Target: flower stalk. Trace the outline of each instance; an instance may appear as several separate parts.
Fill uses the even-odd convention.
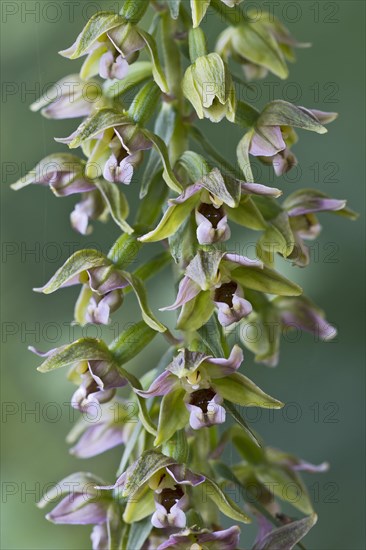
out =
[[[311,261],[306,241],[317,238],[321,230],[317,215],[327,212],[354,220],[357,216],[342,199],[329,197],[317,189],[302,189],[284,197],[280,183],[274,188],[253,180],[252,158],[271,166],[278,177],[293,168],[297,161],[291,149],[298,139],[294,128],[324,134],[336,115],[275,99],[260,111],[257,105],[242,102],[234,84],[242,81],[232,73],[232,61],[241,65],[246,81],[265,77],[268,71],[284,79],[295,47],[305,46],[294,39],[280,21],[263,12],[256,22],[241,10],[239,0],[191,0],[191,14],[180,1],[125,0],[120,13],[105,11],[94,14],[70,48],[60,53],[70,59],[85,58],[79,75],[73,75],[75,94],[63,90],[61,98],[41,98],[31,107],[49,118],[83,118],[73,134],[57,141],[81,152],[49,155],[12,187],[16,190],[34,184],[49,187],[56,197],[82,195],[70,217],[73,228],[83,234],[91,233],[90,221],[114,222],[122,233],[107,253],[79,249],[38,292],[66,292],[70,285],[82,285],[75,309],[75,323],[109,324],[113,315],[120,315],[127,326],[109,345],[98,338],[82,338],[44,353],[31,348],[43,358],[40,373],[68,366],[68,379],[77,386],[70,403],[83,414],[95,406],[102,412],[96,424],[90,427],[82,417],[68,436],[72,455],[85,459],[121,446],[121,463],[112,484],[82,471],[63,481],[76,483],[77,489],[62,491],[63,498],[46,517],[54,523],[94,525],[91,537],[92,550],[191,548],[238,550],[242,546],[256,550],[303,547],[301,540],[318,520],[300,472],[319,473],[327,469],[326,463],[317,466],[266,445],[241,414],[245,407],[282,408],[281,396],[271,396],[267,383],[261,388],[245,374],[250,355],[244,357],[242,346],[252,353],[255,361],[273,367],[280,362],[281,331],[295,328],[327,341],[335,337],[336,329],[327,322],[324,312],[303,294],[303,289],[276,269],[277,257],[303,268]],[[201,121],[217,124],[226,119],[241,131],[235,167],[213,145]],[[169,294],[154,312],[145,282],[167,266],[177,279],[160,282],[177,298],[169,305]],[[156,366],[146,354],[141,378],[132,373],[129,362],[162,335],[169,348]],[[211,8],[220,16],[223,27],[214,51],[208,50],[205,17]],[[239,254],[230,237],[235,225],[241,230],[241,249],[256,231],[255,259]],[[132,320],[123,299],[131,291],[141,312],[138,322]],[[123,190],[127,184],[141,201],[132,221],[129,204]],[[259,524],[255,542],[248,540],[244,525],[253,520]],[[281,501],[292,505],[303,518],[289,518],[281,512]],[[102,91],[85,99],[82,88],[93,83]],[[165,310],[179,310],[176,326],[170,326]],[[294,503],[285,489],[291,482],[300,496]],[[228,468],[225,461],[234,447],[238,458]],[[151,258],[149,246],[159,242],[162,250]],[[238,490],[241,501],[230,497],[230,483]],[[223,515],[235,523],[224,530]],[[247,327],[256,327],[257,337],[253,340]],[[51,490],[40,506],[58,493]]]

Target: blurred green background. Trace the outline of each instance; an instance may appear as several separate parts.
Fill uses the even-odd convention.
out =
[[[99,8],[117,8],[119,1],[81,2],[2,2],[2,197],[2,425],[2,549],[88,549],[90,528],[51,525],[34,504],[48,486],[76,470],[90,470],[112,481],[119,457],[118,449],[84,463],[69,456],[64,439],[72,424],[67,403],[73,389],[62,371],[46,376],[36,373],[37,359],[27,352],[28,344],[47,349],[71,340],[68,327],[77,290],[73,288],[47,297],[30,291],[45,281],[74,249],[88,245],[106,250],[119,233],[114,224],[96,224],[93,234],[83,239],[70,229],[68,217],[76,198],[57,200],[47,189],[32,187],[16,194],[8,186],[52,151],[63,150],[52,137],[68,135],[75,127],[76,121],[48,121],[29,111],[29,106],[49,84],[78,69],[79,64],[57,56],[57,51],[70,45],[88,17]],[[326,214],[322,218],[324,228],[317,246],[318,255],[306,271],[286,266],[286,273],[304,286],[306,293],[327,311],[328,319],[340,328],[336,342],[323,344],[304,334],[297,343],[283,341],[279,368],[270,369],[254,364],[251,354],[246,352],[245,373],[289,406],[272,417],[264,413],[258,418],[248,414],[253,426],[270,443],[316,463],[326,460],[332,464],[328,473],[307,478],[320,520],[306,540],[306,547],[313,550],[364,550],[364,430],[363,289],[364,247],[363,216],[355,223]],[[301,169],[275,181],[263,166],[257,180],[281,187],[287,193],[299,187],[316,187],[335,197],[348,199],[351,207],[361,212],[364,205],[364,2],[350,0],[331,2],[267,2],[299,40],[313,43],[312,49],[299,50],[297,64],[292,66],[288,83],[273,78],[255,87],[259,105],[278,97],[309,107],[341,113],[325,137],[302,132],[296,148]],[[240,133],[228,124],[217,126],[203,124],[222,154],[233,162]],[[148,284],[152,309],[172,302],[173,288],[166,270],[164,280],[160,277]],[[154,366],[164,351],[165,343],[159,338],[128,367],[139,374]],[[130,295],[111,327],[102,332],[109,342],[117,328],[139,316],[134,299]],[[212,13],[205,23],[212,42],[217,34],[220,24]],[[253,537],[253,528],[243,528],[248,548]],[[136,187],[126,190],[134,208]],[[91,326],[83,335],[100,336]],[[242,98],[250,99],[249,91]]]

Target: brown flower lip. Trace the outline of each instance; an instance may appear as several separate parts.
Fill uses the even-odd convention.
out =
[[[220,221],[224,216],[225,215],[224,210],[222,207],[216,208],[214,205],[205,203],[201,203],[198,209],[198,212],[202,214],[212,225],[212,227],[216,229],[218,224]]]
[[[232,301],[233,295],[237,289],[237,285],[235,282],[231,281],[231,282],[223,284],[218,288],[216,289],[214,299],[215,302],[223,302],[232,307],[233,305]]]

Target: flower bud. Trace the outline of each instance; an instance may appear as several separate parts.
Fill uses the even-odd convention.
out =
[[[200,119],[207,118],[214,122],[219,122],[225,117],[233,123],[235,119],[235,111],[236,103],[234,87],[230,73],[226,65],[220,56],[216,53],[212,53],[207,55],[198,57],[194,63],[188,68],[184,76],[183,83],[183,92],[185,96],[191,103]]]

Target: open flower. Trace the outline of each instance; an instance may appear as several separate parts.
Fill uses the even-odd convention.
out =
[[[188,548],[203,548],[211,550],[235,550],[238,548],[240,536],[240,530],[238,526],[233,526],[227,529],[211,532],[206,529],[199,530],[189,529],[184,530],[170,536],[167,541],[158,546],[157,550],[165,550],[169,548],[176,550],[185,550]]]
[[[140,139],[126,140],[128,130],[132,128],[120,127],[114,128],[115,136],[108,144],[110,154],[104,166],[103,173],[104,178],[108,181],[116,183],[123,183],[127,185],[131,183],[134,171],[141,163],[143,159],[143,155],[142,151],[151,148],[151,143],[143,139],[140,135]]]
[[[252,113],[251,128],[244,136],[238,146],[237,154],[244,173],[248,174],[249,154],[258,158],[263,162],[272,164],[276,174],[280,175],[288,171],[298,162],[290,150],[291,146],[298,140],[294,128],[300,128],[322,134],[328,132],[324,126],[337,118],[337,113],[330,113],[294,105],[282,100],[276,100],[267,104],[260,114]]]
[[[66,144],[73,148],[81,144],[84,154],[89,158],[85,169],[87,174],[95,178],[103,176],[108,181],[115,183],[123,183],[127,185],[131,183],[134,171],[141,163],[143,159],[143,151],[151,149],[152,144],[143,134],[137,126],[123,115],[117,116],[115,112],[105,109],[96,113],[84,121],[75,132],[65,138],[57,138],[57,141]],[[92,130],[101,118],[109,112],[113,113],[116,121],[110,126],[109,122],[98,132],[93,134]],[[91,136],[80,141],[79,138],[84,132]]]
[[[295,246],[293,252],[287,257],[300,267],[305,267],[310,261],[309,248],[305,245],[304,240],[313,240],[318,237],[321,231],[321,227],[315,214],[323,212],[330,212],[354,219],[357,219],[357,214],[346,208],[346,201],[331,198],[321,192],[311,189],[303,189],[288,196],[283,205],[288,215],[291,229],[295,239]]]
[[[261,195],[278,197],[282,192],[278,189],[258,184],[235,181],[235,185],[239,190],[240,197],[236,199],[229,191],[224,177],[216,167],[207,173],[195,183],[187,187],[181,195],[174,199],[169,200],[169,206],[160,222],[156,228],[139,239],[143,242],[153,242],[167,238],[175,233],[192,211],[194,211],[197,225],[196,233],[199,244],[209,244],[229,240],[231,232],[228,223],[228,218],[233,217],[235,221],[245,224],[247,216],[241,211],[248,195]]]
[[[153,514],[151,520],[154,527],[164,529],[170,527],[183,528],[187,525],[185,511],[189,503],[188,495],[185,491],[185,486],[197,487],[207,479],[203,475],[195,474],[184,465],[177,463],[173,458],[151,451],[146,453],[126,470],[117,480],[113,486],[103,486],[99,489],[121,489],[123,497],[129,497],[123,516],[125,523],[131,523]],[[145,462],[151,460],[151,468],[147,470]],[[143,477],[140,475],[145,464]]]
[[[220,56],[216,53],[212,53],[207,55],[198,57],[191,66],[189,66],[185,73],[182,84],[185,97],[190,101],[200,119],[207,118],[216,123],[221,121],[225,117],[233,123],[235,119],[235,107],[236,103],[235,94],[235,90],[230,73],[226,65]]]
[[[31,184],[35,184],[49,187],[56,197],[62,197],[82,193],[82,199],[75,206],[70,216],[71,224],[74,229],[84,235],[89,234],[92,230],[89,224],[90,220],[106,221],[110,213],[119,227],[128,233],[132,231],[125,219],[128,215],[129,209],[127,201],[121,190],[96,177],[94,173],[86,176],[87,163],[77,156],[67,153],[58,153],[47,156],[31,171],[12,186],[13,190],[19,190]],[[131,167],[123,176],[128,182],[132,174]],[[116,202],[119,206],[118,211],[115,207]]]
[[[163,396],[157,436],[155,444],[158,445],[169,439],[175,431],[186,425],[188,420],[192,429],[196,430],[225,422],[226,412],[223,403],[225,399],[233,403],[245,406],[255,406],[280,408],[283,404],[266,394],[250,380],[237,372],[243,360],[243,353],[239,346],[235,345],[228,358],[217,358],[198,352],[193,352],[186,349],[181,350],[162,374],[153,382],[147,391],[135,390],[141,397],[148,398],[158,396]],[[169,403],[175,403],[175,416],[172,422]]]
[[[248,10],[247,12],[247,20],[244,24],[226,28],[219,36],[216,46],[216,50],[226,62],[231,57],[240,64],[247,79],[251,80],[264,78],[269,71],[283,79],[288,77],[288,70],[285,60],[294,61],[293,47],[306,47],[310,45],[296,41],[280,21],[274,15],[262,10]]]
[[[37,292],[48,294],[52,293],[59,289],[82,283],[82,289],[75,308],[75,321],[82,325],[91,322],[97,324],[108,324],[110,315],[120,307],[124,299],[123,289],[129,285],[137,297],[145,323],[155,330],[163,332],[167,329],[154,316],[148,307],[143,283],[138,277],[121,269],[110,258],[94,249],[80,250],[75,253],[63,264],[43,287],[34,289]],[[112,248],[111,254],[115,253]]]
[[[251,494],[271,513],[279,511],[279,506],[276,499],[284,500],[305,514],[312,514],[313,510],[310,496],[298,472],[304,472],[312,474],[326,472],[329,466],[326,462],[316,465],[303,460],[288,453],[269,447],[259,447],[249,435],[235,426],[231,431],[232,440],[242,458],[241,462],[232,467],[233,472],[243,486]]]
[[[97,410],[95,414],[95,420],[89,413],[87,418],[81,417],[80,419],[67,436],[67,442],[74,444],[69,453],[79,458],[88,458],[99,454],[127,442],[138,420],[136,416],[131,417],[130,403],[119,398],[116,398],[107,404],[102,404]]]
[[[67,153],[50,154],[40,162],[25,176],[11,186],[15,190],[19,190],[29,185],[34,185],[48,186],[57,197],[62,197],[90,191],[95,189],[94,181],[85,175],[85,162],[75,155]]]
[[[176,326],[183,329],[189,316],[189,326],[191,330],[195,330],[204,324],[211,316],[216,306],[218,312],[219,323],[224,326],[229,326],[249,314],[252,310],[251,304],[245,299],[243,288],[236,276],[236,268],[241,267],[263,269],[262,262],[242,256],[217,251],[213,252],[207,252],[200,250],[187,267],[183,278],[180,282],[176,301],[171,305],[160,310],[174,310],[183,307]]]
[[[80,76],[84,80],[88,79],[98,74],[103,78],[114,79],[122,79],[126,76],[129,64],[129,60],[134,60],[135,53],[145,47],[145,42],[134,25],[128,22],[121,16],[117,16],[111,17],[110,12],[99,12],[92,16],[71,47],[59,53],[63,56],[71,59],[75,59],[87,55],[80,72]]]
[[[80,524],[85,525],[92,524],[99,525],[104,524],[107,520],[108,510],[113,502],[109,496],[102,493],[94,487],[100,484],[104,481],[88,473],[79,472],[64,479],[46,493],[38,504],[38,507],[43,508],[54,499],[63,495],[67,494],[46,517],[50,521],[57,524]]]
[[[326,131],[323,125],[332,122],[338,116],[337,113],[328,113],[313,109],[307,109],[303,107],[296,107],[300,112],[299,121],[291,120],[287,121],[287,113],[284,112],[281,117],[281,105],[278,105],[278,110],[272,108],[270,103],[265,108],[257,121],[250,144],[249,151],[251,155],[259,157],[266,162],[271,162],[275,171],[276,175],[280,175],[290,170],[297,162],[296,157],[291,153],[290,148],[297,140],[297,136],[293,129],[294,126],[315,131],[319,133],[325,133]],[[277,120],[280,124],[274,124]]]
[[[329,341],[336,337],[338,331],[326,320],[324,311],[304,296],[297,297],[277,297],[270,301],[266,301],[262,308],[258,308],[242,321],[240,331],[241,340],[245,347],[255,354],[255,361],[274,368],[279,362],[280,344],[281,336],[291,330],[313,334],[316,341]]]
[[[100,84],[96,81],[83,82],[78,74],[72,74],[62,79],[53,85],[47,92],[31,105],[32,111],[37,111],[41,109],[41,113],[47,118],[56,119],[63,119],[84,117],[88,116],[96,110],[108,105],[108,100],[102,94]]]
[[[105,345],[100,340],[86,339],[80,339],[71,344],[52,349],[47,352],[42,352],[32,347],[29,348],[32,352],[45,359],[44,363],[37,369],[42,372],[46,372],[54,368],[65,366],[72,367],[68,377],[74,382],[79,385],[71,400],[72,407],[83,411],[87,411],[89,407],[95,408],[96,405],[99,411],[100,403],[105,403],[111,400],[114,396],[116,392],[116,388],[125,386],[127,381],[119,370],[111,353]]]
[[[95,251],[79,251],[70,258],[43,287],[34,289],[38,292],[49,293],[57,289],[79,284],[83,284],[83,289],[76,306],[76,320],[82,324],[89,322],[99,324],[108,324],[111,312],[117,310],[123,302],[123,289],[129,284],[119,269],[105,256]]]
[[[184,390],[183,395],[185,406],[189,413],[189,422],[193,430],[225,422],[226,414],[222,405],[223,399],[220,393],[220,380],[237,371],[243,360],[242,350],[235,345],[228,359],[223,358],[217,359],[199,352],[191,352],[186,349],[182,350],[162,374],[155,380],[147,391],[135,390],[139,395],[146,398],[165,395],[175,390],[179,393],[181,388]]]
[[[85,193],[83,193],[81,201],[75,204],[74,209],[70,215],[70,221],[73,229],[83,235],[87,235],[92,232],[92,228],[90,224],[90,220],[94,220],[105,221],[108,216],[108,209],[99,191],[95,190]]]

